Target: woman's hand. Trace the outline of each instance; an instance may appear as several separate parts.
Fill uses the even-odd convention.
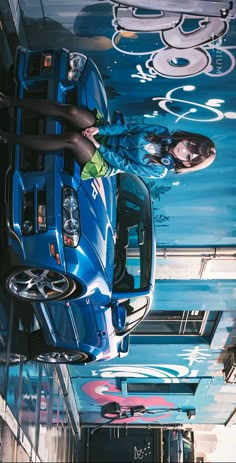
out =
[[[97,127],[88,127],[90,128],[86,128],[82,133],[82,135],[88,137],[86,138],[90,138],[90,137],[95,135],[98,134],[99,130],[99,128]]]
[[[92,127],[85,129],[82,133],[82,135],[89,139],[94,145],[97,148],[101,147],[99,142],[95,140],[94,135],[98,133],[99,131],[100,130],[96,127]]]
[[[95,138],[91,135],[85,137],[87,138],[93,143],[96,148],[99,148],[100,146],[100,144],[97,140],[96,142]]]
[[[90,141],[93,143],[96,148],[99,148],[100,147],[100,143],[97,141],[95,139],[92,135],[90,138],[89,136]]]

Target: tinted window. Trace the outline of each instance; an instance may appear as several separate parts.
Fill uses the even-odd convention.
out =
[[[120,176],[118,199],[117,236],[114,281],[114,290],[119,291],[141,289],[146,288],[149,284],[152,265],[152,218],[149,191],[143,181],[137,177],[124,174]]]
[[[220,312],[214,311],[191,311],[193,310],[185,311],[160,311],[154,310],[150,312],[140,326],[136,329],[134,334],[146,335],[150,334],[157,335],[165,335],[169,336],[176,335],[195,335],[210,336],[219,318]]]

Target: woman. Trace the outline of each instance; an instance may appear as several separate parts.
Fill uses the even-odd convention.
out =
[[[81,169],[81,178],[85,179],[93,177],[109,176],[122,172],[127,172],[144,177],[163,178],[170,169],[178,173],[187,173],[202,169],[210,165],[215,160],[215,145],[209,138],[203,135],[180,131],[176,131],[170,134],[166,127],[150,125],[109,124],[101,125],[94,112],[86,108],[63,104],[47,100],[20,99],[0,94],[0,107],[19,107],[25,110],[29,110],[41,115],[53,117],[60,120],[71,128],[63,134],[47,135],[17,135],[9,133],[0,132],[0,142],[5,143],[21,144],[34,150],[47,151],[54,151],[67,148],[71,150]]]

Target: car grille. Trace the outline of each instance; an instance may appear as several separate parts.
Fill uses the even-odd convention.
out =
[[[75,164],[74,157],[69,149],[64,149],[62,153],[64,158],[64,171],[68,174],[72,176],[74,175],[74,162]],[[73,104],[77,105],[77,89],[75,88],[70,88],[65,90],[65,104]],[[72,129],[65,124],[63,128],[64,133],[65,132],[70,130]]]
[[[23,191],[22,212],[22,217],[21,228],[23,235],[33,235],[31,234],[46,232],[47,227],[46,224],[46,192],[43,190],[39,190],[35,189],[32,191]]]
[[[20,167],[22,171],[29,172],[40,171],[44,170],[44,155],[42,152],[38,152],[30,150],[24,150],[21,157]]]
[[[64,163],[64,169],[65,173],[70,174],[68,175],[72,176],[74,175],[74,171],[75,163],[74,157],[71,151],[66,149],[64,149],[62,155],[63,153]]]
[[[48,95],[48,82],[46,81],[39,81],[38,84],[34,83],[34,86],[27,86],[24,93],[24,98],[28,98],[38,100],[36,99],[47,99]],[[34,113],[26,111],[28,112],[23,111],[22,124],[22,131],[24,134],[24,128],[27,127],[27,133],[32,133],[32,128],[28,129],[28,125],[32,125],[37,118],[34,117]],[[37,129],[37,127],[35,126],[34,133]],[[35,103],[37,106],[37,100],[36,103]]]
[[[67,88],[65,94],[65,103],[68,104],[73,104],[77,105],[78,104],[77,99],[77,89],[75,88]]]
[[[28,62],[27,70],[27,74],[29,77],[33,76],[40,75],[41,63],[41,54],[32,54],[29,59]]]
[[[21,146],[20,169],[25,172],[35,172],[44,170],[45,160],[45,156],[44,152],[37,151],[23,146]],[[45,133],[45,117],[37,116],[32,112],[24,111],[23,110],[21,122],[21,133],[24,134],[36,135]],[[45,99],[48,95],[48,81],[39,81],[38,83],[34,82],[34,86],[27,85],[24,96],[27,98],[36,99],[35,103],[37,106],[37,99]],[[74,176],[75,164],[74,158],[70,150],[65,149],[61,152],[64,159],[64,171],[71,176]],[[64,102],[67,104],[76,104],[77,100],[77,89],[67,89],[65,92],[65,98]],[[71,130],[70,128],[63,125],[63,131]],[[38,57],[35,55],[30,57],[37,62]]]

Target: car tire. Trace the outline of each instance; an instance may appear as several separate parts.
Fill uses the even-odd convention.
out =
[[[48,302],[48,301],[64,299],[68,297],[78,289],[76,283],[73,279],[62,273],[48,269],[32,267],[16,267],[3,277],[5,289],[13,296],[19,299],[33,302],[40,301]]]
[[[59,364],[65,364],[69,365],[78,364],[86,364],[91,362],[95,360],[91,355],[81,351],[77,350],[69,350],[65,348],[50,345],[46,344],[40,329],[31,333],[30,338],[30,343],[29,347],[30,355],[31,360],[36,361],[40,363]]]

